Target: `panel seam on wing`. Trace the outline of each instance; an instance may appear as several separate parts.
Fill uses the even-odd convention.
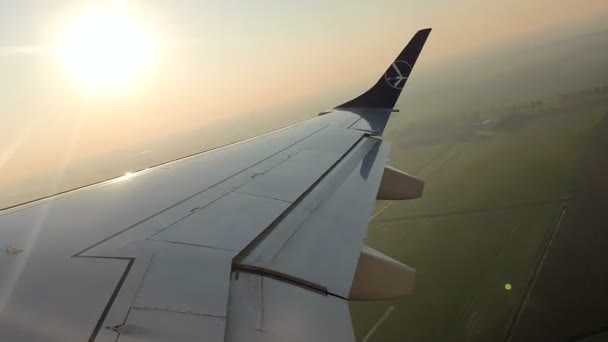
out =
[[[260,164],[276,155],[317,134],[327,128],[330,125],[325,125],[303,138],[298,140],[273,154],[242,170],[225,178],[186,198],[140,221],[112,235],[107,237],[75,254],[76,255],[81,255],[92,249],[117,236],[171,209],[195,197],[208,190],[213,188],[234,177],[239,175],[248,170]],[[231,192],[229,192],[220,197],[224,197]],[[216,202],[219,198],[215,200]]]
[[[369,135],[364,134],[341,156],[336,161],[333,165],[329,168],[305,191],[279,216],[265,229],[246,246],[245,246],[233,260],[233,264],[239,265],[248,254],[258,246],[260,242],[270,235],[275,228],[311,193],[336,167],[338,165],[349,155],[351,151],[363,141]]]
[[[236,191],[232,191],[232,193],[236,193],[240,194],[253,196],[262,198],[269,199],[282,202],[291,204],[292,202],[276,198],[273,197],[256,194],[254,193],[246,192],[235,190]]]
[[[241,272],[259,275],[261,276],[270,278],[299,287],[328,296],[331,296],[345,300],[349,300],[347,298],[331,292],[324,286],[311,282],[304,279],[292,276],[284,273],[261,267],[246,265],[233,265],[232,272]]]

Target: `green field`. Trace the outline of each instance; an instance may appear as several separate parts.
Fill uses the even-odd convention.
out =
[[[426,183],[424,197],[415,201],[390,203],[371,223],[367,244],[417,269],[416,289],[414,295],[392,302],[352,303],[351,310],[358,341],[499,341],[504,340],[533,273],[573,188],[577,163],[587,146],[592,129],[602,118],[606,106],[586,104],[577,108],[555,110],[556,114],[535,117],[518,129],[485,131],[481,140],[478,132],[472,132],[470,138],[418,146],[404,146],[395,131],[386,138],[393,143],[391,164],[424,179]],[[389,203],[378,203],[379,210]]]

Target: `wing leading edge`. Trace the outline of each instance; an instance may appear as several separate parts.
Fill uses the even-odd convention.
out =
[[[0,259],[0,340],[23,341],[71,340],[76,341],[355,341],[347,301],[392,299],[412,291],[414,270],[363,245],[375,198],[406,199],[419,197],[423,184],[414,177],[386,165],[390,145],[380,137],[431,29],[419,31],[371,89],[318,118],[255,138],[139,172],[128,179],[116,179],[57,196],[0,211],[0,240],[10,247]]]

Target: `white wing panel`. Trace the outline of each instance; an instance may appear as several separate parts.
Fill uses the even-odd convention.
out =
[[[150,239],[210,247],[238,252],[248,244],[269,225],[288,207],[289,203],[264,197],[238,193],[231,193],[204,208],[198,209],[191,215],[153,236]]]
[[[304,150],[291,157],[286,161],[264,174],[257,177],[252,181],[236,190],[240,193],[249,194],[271,198],[292,203],[319,179],[336,161],[340,159],[343,153],[339,153]]]
[[[183,246],[169,245],[157,250],[152,257],[133,303],[132,307],[141,309],[158,310],[224,317],[226,316],[226,303],[224,299],[228,296],[231,258],[231,254],[221,250],[191,246]]]
[[[120,334],[119,338],[115,341],[122,342],[186,342],[193,341],[220,342],[224,341],[225,323],[225,318],[166,311],[152,310],[132,309],[128,319],[124,325],[116,329]]]
[[[187,215],[194,207],[181,207],[176,211],[180,204],[205,193],[209,189],[242,174],[244,170],[255,169],[324,129],[326,125],[304,124],[291,127],[238,144],[232,145],[138,173],[131,177],[123,177],[57,196],[0,212],[0,240],[7,247],[13,247],[14,254],[6,254],[0,260],[0,338],[14,341],[59,340],[85,340],[97,335],[102,327],[101,321],[107,313],[106,305],[112,305],[116,291],[123,284],[121,279],[128,270],[129,261],[119,254],[119,249],[143,239]],[[118,239],[121,232],[125,234],[141,224],[145,229],[127,239]],[[223,264],[223,271],[230,272],[230,259]],[[228,298],[215,295],[225,304]],[[282,161],[277,159],[268,169]],[[161,213],[167,213],[167,217],[159,218]],[[227,192],[234,190],[228,183]],[[144,257],[136,253],[132,257]],[[155,216],[157,221],[148,221]],[[120,291],[116,298],[122,298]]]

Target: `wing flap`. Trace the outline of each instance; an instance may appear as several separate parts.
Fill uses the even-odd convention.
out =
[[[244,265],[281,274],[315,284],[326,289],[329,293],[348,298],[358,259],[367,231],[367,227],[388,154],[388,144],[373,138],[366,138],[316,187],[320,190],[310,193],[291,213],[260,241],[246,250],[237,260],[237,264]]]
[[[281,281],[265,276],[239,271],[235,271],[232,276],[230,293],[229,312],[226,331],[226,342],[276,342],[307,341],[332,342],[339,341],[344,342],[355,341],[348,305],[345,300]]]

